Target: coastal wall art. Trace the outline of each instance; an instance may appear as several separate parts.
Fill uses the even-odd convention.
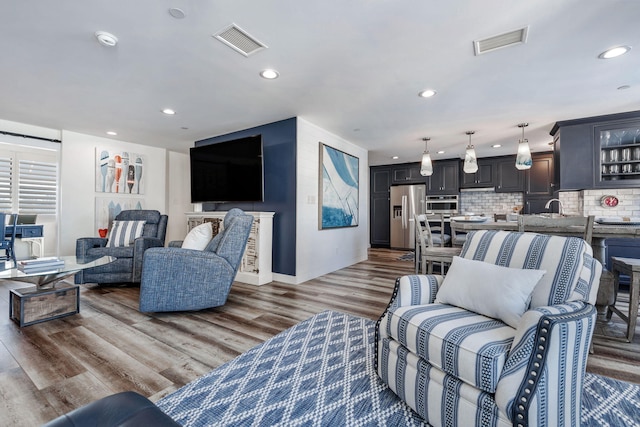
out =
[[[100,237],[106,237],[114,219],[122,210],[139,210],[144,209],[144,199],[140,198],[122,198],[96,197],[95,214],[95,227]]]
[[[319,213],[319,229],[326,229],[358,226],[359,210],[359,158],[324,144],[320,142]]]
[[[134,153],[109,150],[97,147],[96,152],[96,192],[105,193],[133,194],[144,195],[144,165],[146,164],[144,155]]]

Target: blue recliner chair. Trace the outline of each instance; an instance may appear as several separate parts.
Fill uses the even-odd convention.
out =
[[[125,246],[109,247],[107,238],[90,237],[78,239],[76,243],[76,257],[86,259],[94,259],[104,256],[112,256],[117,258],[114,262],[101,266],[83,270],[75,275],[75,284],[92,283],[104,284],[113,283],[139,283],[141,279],[142,265],[144,252],[151,247],[164,247],[168,215],[162,215],[156,210],[124,210],[116,216],[115,221],[145,221],[141,236],[135,239],[131,245]]]
[[[239,267],[250,233],[253,217],[246,214],[240,209],[234,208],[227,213],[223,222],[223,230],[213,238],[204,250],[182,249],[179,241],[171,242],[167,248],[152,248],[146,251],[144,256],[140,295],[140,311],[147,312],[186,311],[199,310],[224,305]]]

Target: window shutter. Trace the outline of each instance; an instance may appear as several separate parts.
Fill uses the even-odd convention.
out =
[[[0,157],[0,211],[7,212],[12,212],[12,192],[13,170],[13,162],[11,157]]]
[[[57,164],[54,163],[30,160],[19,160],[18,209],[20,213],[27,214],[55,214],[57,202]]]

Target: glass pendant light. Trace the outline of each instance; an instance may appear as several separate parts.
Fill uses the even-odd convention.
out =
[[[524,128],[528,126],[528,123],[521,123],[517,125],[522,129],[522,139],[519,141],[515,165],[517,169],[522,170],[530,169],[532,165],[532,158],[528,142],[528,140],[524,138]]]
[[[463,168],[464,173],[475,173],[478,169],[477,158],[474,147],[471,143],[471,136],[476,132],[472,131],[467,131],[466,134],[469,135],[469,143],[466,150]]]
[[[433,169],[431,157],[429,152],[427,148],[427,143],[431,138],[423,138],[423,141],[425,141],[425,150],[422,157],[421,167],[420,174],[423,176],[431,176],[433,173]]]

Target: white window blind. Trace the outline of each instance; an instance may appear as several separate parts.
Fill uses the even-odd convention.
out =
[[[20,159],[19,164],[18,195],[18,212],[25,214],[55,214],[57,202],[57,164],[48,162]]]
[[[57,209],[58,187],[58,154],[57,150],[36,147],[27,145],[14,144],[4,140],[9,138],[0,134],[0,212],[25,214],[56,215]]]
[[[13,161],[11,157],[2,156],[0,159],[0,211],[4,212],[8,212],[12,211],[12,202],[13,166]]]

